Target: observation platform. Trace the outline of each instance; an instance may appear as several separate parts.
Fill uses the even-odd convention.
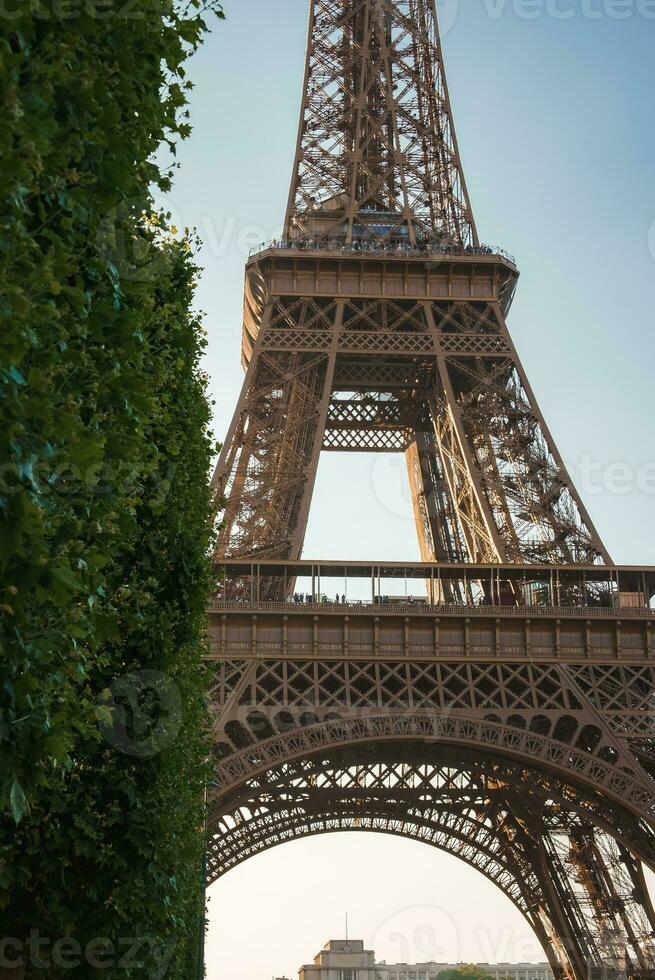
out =
[[[344,244],[336,242],[303,242],[290,240],[263,244],[251,252],[246,268],[247,281],[255,274],[263,279],[271,295],[307,295],[330,298],[376,298],[427,300],[460,299],[485,301],[498,298],[507,313],[519,275],[514,256],[500,248],[488,246],[387,245],[371,242]]]
[[[216,565],[218,587],[210,606],[210,660],[250,659],[389,660],[511,660],[623,662],[641,663],[654,660],[655,568],[638,566],[446,565],[432,563],[273,561],[227,560]],[[272,586],[277,595],[290,595],[286,601],[265,599]],[[354,591],[366,598],[349,598]]]
[[[445,259],[458,259],[487,262],[501,260],[517,270],[516,259],[511,253],[497,246],[468,246],[425,244],[389,244],[365,241],[344,244],[337,241],[309,241],[289,239],[282,239],[263,243],[250,249],[249,260],[254,258],[261,259],[269,255],[280,253],[290,253],[296,256],[309,256],[317,254],[327,257],[352,258],[371,260],[387,258],[441,262]]]
[[[341,300],[348,304],[391,302],[404,309],[416,308],[419,303],[447,304],[463,301],[482,304],[498,302],[504,315],[509,312],[519,275],[514,257],[500,248],[487,246],[388,245],[372,242],[356,243],[283,241],[262,245],[252,251],[246,269],[242,353],[242,365],[247,367],[260,332],[267,297],[285,297],[285,309],[296,299],[310,298],[320,305]],[[419,333],[395,333],[382,327],[353,335],[345,326],[339,332],[339,349],[349,353],[370,353],[371,343],[396,344],[389,352],[394,356],[430,356],[435,353],[430,338]],[[288,312],[282,329],[265,327],[264,345],[268,349],[324,350],[331,343],[332,333],[320,319],[310,327],[296,323],[292,312]],[[485,339],[474,334],[469,340],[479,344]],[[497,337],[492,337],[491,352],[496,353]],[[412,328],[419,331],[420,314]]]

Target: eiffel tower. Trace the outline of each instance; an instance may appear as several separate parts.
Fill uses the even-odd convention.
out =
[[[655,977],[655,917],[643,870],[655,870],[653,569],[614,566],[564,466],[505,325],[519,275],[513,256],[479,241],[453,124],[434,0],[310,0],[309,35],[298,139],[283,238],[256,252],[246,265],[242,354],[245,382],[215,473],[217,591],[209,613],[216,768],[210,792],[209,882],[257,852],[306,834],[372,830],[415,838],[458,856],[495,882],[522,912],[543,946],[557,978]],[[300,557],[321,452],[405,453],[421,556],[419,563],[317,562]],[[323,589],[345,580],[367,583],[370,602],[325,602]],[[384,595],[384,584],[404,581],[423,597],[415,603]]]

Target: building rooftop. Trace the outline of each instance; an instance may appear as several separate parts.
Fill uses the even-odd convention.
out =
[[[341,980],[438,980],[438,975],[443,971],[455,970],[472,965],[468,963],[426,962],[408,963],[376,961],[374,950],[365,948],[364,940],[357,939],[330,939],[316,955],[313,964],[306,964],[299,969],[299,980],[333,980],[337,977]],[[477,962],[477,966],[494,980],[555,980],[549,963],[506,962],[490,963]]]
[[[345,939],[331,939],[325,944],[324,949],[328,951],[343,953],[364,952],[364,942],[361,940]]]

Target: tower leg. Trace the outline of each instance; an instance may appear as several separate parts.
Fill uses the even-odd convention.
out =
[[[316,301],[300,299],[287,306],[278,298],[265,316],[229,435],[220,457],[214,481],[217,496],[225,502],[215,551],[222,557],[296,558],[300,556],[325,428],[335,366],[337,334],[341,316],[341,304],[331,302],[326,310],[316,310]],[[281,344],[276,321],[282,318],[287,332],[293,316],[300,335],[304,323],[320,318],[322,327],[330,330],[330,343],[321,350],[302,350],[302,339],[289,343],[287,333]],[[272,598],[263,582],[260,598]]]

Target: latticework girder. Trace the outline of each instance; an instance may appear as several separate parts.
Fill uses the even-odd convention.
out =
[[[216,469],[217,559],[243,558],[229,579],[225,567],[210,630],[216,768],[210,789],[210,880],[269,847],[309,834],[365,829],[414,838],[455,854],[494,881],[525,915],[560,980],[597,980],[626,975],[655,980],[655,916],[644,881],[644,865],[655,869],[655,673],[648,577],[633,569],[626,595],[543,418],[505,323],[519,274],[509,255],[480,245],[467,192],[448,97],[434,0],[310,0],[309,40],[299,133],[283,241],[262,250],[247,265],[242,353],[246,381]],[[317,602],[312,564],[312,609],[294,612],[287,600],[306,569],[300,559],[320,451],[404,452],[428,598],[420,615],[381,613],[379,587],[368,614],[343,602],[332,613]],[[626,626],[622,609],[634,603],[643,609]]]
[[[319,239],[342,238],[347,242],[360,239],[383,241],[403,238],[410,243],[434,239],[464,244],[478,243],[457,146],[433,0],[310,0],[310,33],[298,144],[286,223],[288,237]]]
[[[653,837],[618,806],[606,806],[580,788],[577,792],[557,778],[495,756],[418,742],[342,747],[272,766],[264,774],[248,779],[213,805],[211,825],[210,876],[212,880],[252,855],[308,834],[364,830],[403,836],[422,841],[459,857],[493,881],[526,916],[560,976],[579,976],[590,966],[611,967],[619,972],[647,970],[653,962],[653,915],[641,875],[641,860],[654,861]],[[581,852],[580,841],[593,842],[593,855]]]
[[[219,462],[216,493],[227,500],[216,553],[226,556],[299,557],[320,451],[406,452],[422,554],[425,560],[588,564],[609,558],[550,435],[510,339],[499,302],[430,301],[393,298],[331,300],[315,296],[267,296],[237,415]],[[270,275],[265,268],[260,275],[265,284]]]

